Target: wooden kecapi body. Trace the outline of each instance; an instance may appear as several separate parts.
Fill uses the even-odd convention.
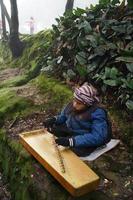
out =
[[[28,151],[29,152],[48,170],[54,177],[54,178],[58,180],[63,187],[74,196],[80,196],[96,189],[99,183],[99,177],[82,161],[81,161],[79,157],[69,149],[67,148],[60,147],[60,152],[62,156],[63,162],[65,169],[65,173],[62,172],[60,164],[60,161],[56,151],[53,145],[52,138],[52,134],[43,129],[39,130],[37,130],[20,134],[20,141]]]

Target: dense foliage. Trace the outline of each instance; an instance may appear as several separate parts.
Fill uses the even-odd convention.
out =
[[[56,19],[58,25],[53,25],[54,36],[54,40],[53,45],[51,49],[45,58],[48,61],[44,64],[43,69],[45,71],[56,74],[56,76],[68,79],[85,77],[90,81],[91,80],[95,82],[100,85],[102,90],[110,93],[111,90],[118,101],[126,105],[127,108],[131,110],[133,109],[132,93],[133,85],[133,16],[133,10],[127,6],[123,3],[120,5],[114,5],[120,1],[114,1],[110,4],[102,4],[103,1],[99,4],[94,7],[92,5],[91,8],[85,10],[78,8],[72,12],[66,13],[58,19]]]

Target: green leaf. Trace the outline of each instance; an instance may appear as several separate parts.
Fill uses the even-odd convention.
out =
[[[127,28],[127,33],[130,37],[130,33],[131,35],[133,31],[133,25],[128,25]],[[131,38],[132,37],[128,38],[131,39]]]
[[[77,37],[77,44],[79,48],[83,50],[84,47],[88,46],[88,42],[85,38]]]
[[[119,3],[121,2],[118,0],[112,0],[111,4],[114,5],[118,4]]]
[[[126,37],[125,35],[125,40],[131,40],[133,38],[129,35],[127,35]]]
[[[121,41],[117,40],[119,41],[116,41],[116,44],[118,48],[123,50],[124,48],[124,42],[120,40]]]
[[[116,80],[105,80],[103,81],[106,85],[113,86],[117,86],[118,85],[118,81]]]
[[[87,72],[86,68],[84,66],[78,65],[76,67],[79,74],[79,75],[83,77],[86,76]]]
[[[101,56],[102,56],[106,53],[105,52],[111,49],[113,49],[113,50],[117,48],[115,44],[111,43],[109,43],[105,45],[100,45],[96,47],[94,52],[98,55]]]
[[[49,65],[45,67],[43,67],[41,71],[44,72],[52,72],[53,70],[53,65]]]
[[[133,57],[126,57],[122,56],[124,57],[117,57],[116,59],[117,61],[121,61],[131,63],[129,62],[133,63]]]
[[[117,49],[116,45],[112,43],[107,43],[105,47],[107,50],[113,49],[111,50],[113,50]]]
[[[128,77],[127,79],[123,78],[121,79],[121,82],[123,83],[123,85],[121,85],[122,88],[127,88],[127,89],[130,88],[130,89],[133,89],[133,79],[130,78]],[[127,87],[129,87],[127,88]]]
[[[98,55],[96,54],[92,54],[88,57],[88,61],[93,59]]]
[[[123,50],[121,50],[123,57],[133,57],[133,49],[125,50],[121,49]]]
[[[101,46],[96,47],[94,51],[94,53],[100,56],[103,56],[104,55],[106,51],[105,47],[101,45]]]
[[[133,73],[133,63],[126,63],[127,68],[129,71]]]
[[[128,4],[129,7],[133,8],[133,1],[131,0],[127,0]]]
[[[110,78],[112,79],[116,79],[117,73],[118,75],[118,71],[114,66],[112,69],[111,67],[110,74]]]
[[[99,0],[99,4],[108,5],[111,1],[112,0]]]
[[[77,25],[76,25],[80,31],[81,28],[82,29],[84,29],[86,34],[91,32],[92,30],[92,28],[89,22],[85,20],[86,21],[84,21],[81,23]]]
[[[78,55],[84,58],[86,58],[86,53],[82,51],[77,53],[79,54]]]
[[[74,9],[73,12],[75,16],[79,17],[86,12],[84,9],[78,8],[76,9]]]
[[[105,67],[105,76],[106,78],[110,78],[110,74],[111,68],[107,67]]]
[[[67,79],[71,80],[76,77],[76,74],[72,69],[68,69],[66,73],[64,71],[63,75],[65,79]]]
[[[96,62],[92,62],[92,63],[87,65],[87,69],[88,73],[89,73],[93,71],[98,67],[98,63]]]
[[[86,40],[89,40],[91,46],[92,44],[92,47],[97,47],[98,43],[96,36],[92,35],[87,35],[85,36]]]
[[[126,33],[127,31],[126,27],[127,29],[126,25],[120,25],[118,26],[114,26],[110,27],[116,32],[121,33]]]
[[[93,13],[87,12],[87,19],[88,21],[94,19],[95,17]]]
[[[132,100],[128,100],[126,103],[126,105],[129,110],[133,110],[133,101]]]
[[[133,50],[133,41],[130,41],[126,46],[126,48],[124,49],[129,50]],[[123,50],[124,48],[124,42],[123,44]]]
[[[86,64],[87,60],[80,55],[78,54],[77,53],[76,58],[80,65],[82,65]]]
[[[133,79],[128,79],[124,81],[125,84],[128,88],[133,89]]]
[[[85,21],[84,22],[84,29],[86,34],[91,32],[92,30],[92,28],[89,22]]]

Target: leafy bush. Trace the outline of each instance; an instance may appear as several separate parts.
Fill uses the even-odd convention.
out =
[[[47,61],[44,65],[43,70],[48,72],[61,78],[68,78],[72,79],[72,77],[86,77],[89,81],[93,81],[99,85],[100,85],[102,90],[108,92],[108,93],[113,92],[116,100],[122,104],[125,104],[128,109],[133,110],[133,91],[132,93],[133,87],[133,10],[127,6],[123,3],[120,5],[115,5],[120,2],[116,0],[112,1],[106,1],[106,3],[102,0],[101,3],[89,9],[84,10],[79,8],[75,9],[71,12],[66,13],[58,19],[56,19],[58,25],[53,25],[53,33],[54,41],[53,45],[51,49],[47,54]]]

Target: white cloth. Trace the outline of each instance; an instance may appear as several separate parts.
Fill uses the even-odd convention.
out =
[[[80,157],[81,160],[86,161],[92,161],[96,159],[103,154],[107,152],[118,145],[120,142],[120,140],[118,139],[111,139],[111,141],[104,146],[98,148],[94,151],[88,156],[84,157]]]

